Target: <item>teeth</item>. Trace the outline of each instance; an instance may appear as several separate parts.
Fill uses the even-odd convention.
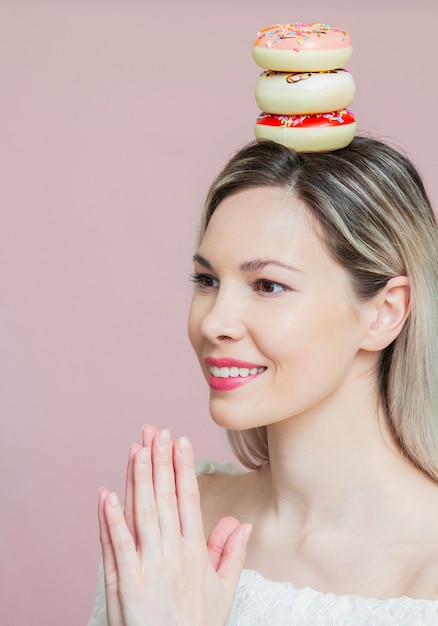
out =
[[[261,374],[266,368],[262,367],[258,368],[255,367],[250,369],[248,368],[239,368],[234,366],[230,367],[224,367],[210,366],[210,371],[213,376],[218,378],[239,377],[247,377],[251,375]]]

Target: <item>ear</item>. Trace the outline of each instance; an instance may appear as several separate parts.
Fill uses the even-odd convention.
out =
[[[362,349],[370,351],[379,351],[384,349],[399,335],[410,312],[410,297],[409,278],[405,276],[399,276],[390,279],[385,286],[371,301],[371,320],[366,334],[361,345]]]

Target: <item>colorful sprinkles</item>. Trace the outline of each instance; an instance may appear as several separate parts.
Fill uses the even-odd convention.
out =
[[[288,24],[277,24],[267,28],[261,29],[257,34],[257,38],[253,45],[259,45],[260,41],[266,37],[271,38],[266,42],[266,46],[270,48],[282,39],[291,38],[295,39],[297,46],[292,49],[299,54],[300,50],[299,47],[313,35],[320,37],[329,33],[338,33],[340,37],[342,43],[348,35],[345,30],[321,23],[290,23]]]

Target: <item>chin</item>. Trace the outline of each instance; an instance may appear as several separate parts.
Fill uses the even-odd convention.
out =
[[[241,407],[235,406],[231,409],[230,405],[224,407],[224,403],[219,402],[215,399],[210,399],[209,409],[211,417],[215,424],[225,429],[235,431],[242,431],[266,425],[266,420],[262,419],[256,420],[254,411],[246,411]]]

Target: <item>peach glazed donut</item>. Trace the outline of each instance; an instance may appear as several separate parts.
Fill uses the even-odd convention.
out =
[[[301,23],[291,23],[287,24],[279,24],[260,30],[253,46],[253,57],[258,66],[264,69],[285,72],[307,72],[328,70],[340,68],[347,64],[352,54],[352,44],[351,39],[347,33],[341,29],[318,23],[305,24]]]
[[[275,71],[266,71],[261,74],[256,86],[255,94],[258,107],[263,111],[277,114],[289,114],[323,113],[329,111],[341,110],[347,108],[353,101],[355,94],[355,83],[351,73],[344,69],[335,69],[321,72],[299,72],[287,73]]]
[[[336,150],[347,146],[353,139],[356,129],[355,119],[351,111],[344,109],[344,110],[312,115],[278,115],[262,112],[257,119],[254,132],[257,139],[265,139],[270,140],[301,152],[320,152],[328,150]]]

